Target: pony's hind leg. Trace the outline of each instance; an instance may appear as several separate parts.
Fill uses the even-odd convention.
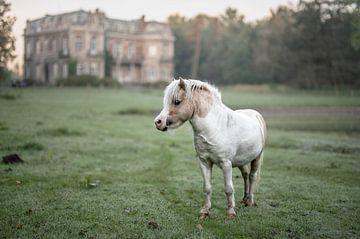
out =
[[[249,178],[250,168],[250,164],[246,164],[248,165],[240,166],[239,168],[241,172],[243,178],[244,184],[244,195],[242,200],[241,203],[245,203],[247,200],[249,196]]]
[[[208,217],[209,215],[209,211],[211,207],[211,201],[212,187],[211,183],[212,173],[212,164],[207,164],[201,161],[200,162],[200,166],[203,178],[203,189],[205,197],[205,201],[204,206],[200,211],[200,219],[204,219]]]
[[[249,181],[249,194],[245,202],[245,206],[249,206],[250,207],[254,205],[255,204],[254,197],[254,193],[257,185],[260,179],[260,172],[262,161],[263,153],[261,153],[258,158],[257,158],[251,162],[250,168]]]

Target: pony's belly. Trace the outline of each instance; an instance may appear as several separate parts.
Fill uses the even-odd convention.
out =
[[[248,158],[244,159],[246,158],[240,158],[236,157],[232,162],[232,167],[238,167],[243,166],[251,162],[253,159]]]
[[[258,157],[262,150],[262,145],[258,143],[254,140],[249,140],[240,144],[236,145],[228,142],[221,143],[217,142],[212,142],[201,135],[198,135],[195,139],[195,148],[198,156],[200,160],[213,163],[218,165],[226,161],[230,161],[233,167],[243,166],[249,163]]]

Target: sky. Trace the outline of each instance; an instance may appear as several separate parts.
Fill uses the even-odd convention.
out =
[[[296,0],[129,0],[37,0],[8,0],[12,5],[10,14],[16,16],[17,20],[14,25],[13,31],[16,37],[16,51],[17,57],[12,64],[13,67],[16,63],[22,64],[23,60],[23,31],[25,27],[27,19],[31,20],[45,16],[47,14],[56,14],[80,9],[93,11],[97,8],[105,12],[106,15],[113,18],[128,20],[136,19],[145,14],[147,20],[166,21],[168,16],[177,13],[187,17],[191,17],[200,13],[204,13],[213,16],[217,16],[225,12],[226,7],[236,8],[240,13],[244,15],[246,21],[254,21],[270,15],[270,9],[275,9],[278,5],[294,3]]]

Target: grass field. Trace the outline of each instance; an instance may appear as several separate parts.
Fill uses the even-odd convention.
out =
[[[25,163],[13,165],[0,164],[0,238],[360,238],[360,96],[334,95],[330,93],[282,92],[242,92],[227,90],[222,92],[225,103],[233,107],[251,106],[263,112],[268,123],[268,143],[265,154],[261,185],[256,195],[257,207],[245,208],[240,204],[243,186],[239,171],[234,169],[234,177],[238,218],[229,221],[226,216],[226,199],[223,190],[223,179],[219,169],[215,167],[213,178],[213,206],[210,219],[203,221],[198,220],[198,212],[203,202],[202,181],[192,142],[192,132],[189,124],[175,131],[165,133],[157,132],[153,126],[153,117],[162,107],[162,94],[161,90],[141,89],[103,89],[33,88],[29,89],[0,89],[0,156],[18,153]]]

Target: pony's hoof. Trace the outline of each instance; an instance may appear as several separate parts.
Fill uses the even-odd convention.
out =
[[[209,213],[200,213],[199,219],[202,220],[203,220],[210,217]]]
[[[227,213],[229,219],[233,219],[236,218],[236,213],[234,209],[232,208],[228,210]]]
[[[251,200],[249,199],[244,202],[245,206],[246,207],[250,207],[254,206],[254,202]]]
[[[246,195],[246,197],[245,195],[240,203],[246,205],[246,204],[248,201],[252,201],[251,200],[249,195]]]

